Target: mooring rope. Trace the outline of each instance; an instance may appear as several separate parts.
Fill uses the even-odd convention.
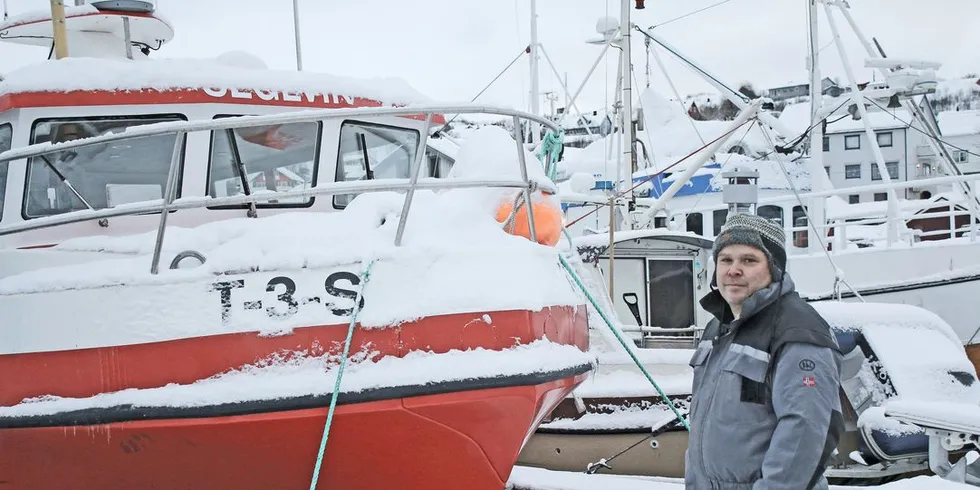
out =
[[[352,312],[339,367],[330,402],[327,416],[319,447],[315,465],[309,490],[314,490],[317,484],[334,415],[342,378],[346,367],[353,335],[357,319],[361,311],[360,304],[363,297],[363,292],[370,278],[372,269],[378,259],[373,259],[367,266],[361,275],[360,286],[357,291]]]

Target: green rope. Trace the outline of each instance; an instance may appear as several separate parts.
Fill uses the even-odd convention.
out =
[[[543,138],[536,157],[545,165],[547,176],[550,180],[554,181],[557,175],[557,163],[563,144],[564,133],[561,128],[557,133],[551,130],[547,131]]]
[[[599,306],[597,302],[563,255],[559,254],[559,258],[562,265],[585,295],[609,328],[634,362],[638,366],[642,373],[664,399],[677,418],[689,432],[690,428],[688,421],[681,414],[672,401],[648,372],[612,323]]]
[[[361,276],[360,287],[357,292],[352,313],[351,320],[349,325],[339,368],[335,382],[329,406],[328,413],[321,439],[310,486],[310,490],[314,490],[317,485],[330,430],[332,423],[341,382],[346,366],[356,322],[361,311],[360,304],[364,290],[370,278],[371,271],[377,259],[370,262]]]

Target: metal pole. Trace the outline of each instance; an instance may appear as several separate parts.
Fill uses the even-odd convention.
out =
[[[608,268],[608,291],[610,299],[615,303],[614,274],[615,244],[615,197],[616,199],[615,192],[610,196],[609,205],[609,225]]]
[[[302,60],[300,25],[300,21],[298,9],[298,0],[293,0],[293,9],[294,31],[294,42],[296,61],[296,66],[298,71],[303,71]]]
[[[536,0],[530,0],[530,11],[531,15],[530,24],[530,104],[530,112],[538,116],[540,112],[539,103],[539,79],[538,62],[539,58],[538,54],[539,46],[537,28]],[[531,134],[529,141],[533,143],[540,141],[540,125],[533,123],[530,124]]]
[[[808,0],[809,6],[809,34],[810,38],[809,55],[811,109],[810,125],[809,166],[813,190],[818,191],[825,190],[831,186],[823,164],[823,140],[824,136],[822,124],[817,123],[822,107],[823,100],[821,74],[819,60],[819,48],[818,9],[815,0]],[[826,198],[814,198],[809,200],[808,219],[813,222],[813,229],[824,234],[825,227],[825,216]],[[812,253],[816,253],[822,246],[822,240],[808,240],[808,250]],[[797,223],[791,223],[791,227],[795,227]]]
[[[425,122],[420,143],[413,164],[412,173],[410,179],[410,188],[407,190],[397,228],[395,240],[395,246],[400,246],[403,236],[408,214],[418,181],[426,154],[426,148],[431,124],[433,117],[433,113],[429,112],[426,116]]]
[[[164,199],[164,203],[161,209],[161,215],[156,238],[152,259],[150,273],[154,275],[158,274],[159,268],[159,264],[168,216],[170,206],[175,199],[177,191],[176,185],[180,171],[180,164],[183,154],[185,133],[179,132],[175,136],[174,150],[168,174]]]
[[[67,33],[66,33],[64,4],[63,0],[50,0],[51,13],[51,17],[53,28],[53,38],[55,59],[63,59],[69,55],[67,43]]]
[[[571,98],[566,106],[566,110],[556,125],[561,126],[569,111],[567,109],[571,104],[573,104],[584,88],[584,87],[591,76],[604,56],[606,52],[615,38],[615,36],[611,36],[604,44],[601,52],[587,73],[581,84]]]
[[[554,75],[558,78],[565,95],[566,102],[565,105],[565,113],[569,112],[570,106],[575,110],[576,115],[580,120],[582,117],[582,113],[576,104],[573,101],[569,106],[569,93],[567,85],[567,77],[563,82],[554,64],[551,60],[544,46],[540,46],[540,52],[543,54],[544,58],[552,70]],[[585,125],[585,129],[588,135],[593,137],[593,134],[587,125]],[[553,105],[554,99],[550,99]]]
[[[829,6],[825,4],[825,11],[828,18],[828,22],[834,37],[834,41],[842,62],[851,90],[851,100],[856,106],[862,118],[865,130],[880,176],[886,184],[892,182],[885,163],[884,158],[869,120],[867,111],[864,105],[863,96],[857,86],[849,59],[844,49],[836,23],[833,17]],[[898,217],[897,193],[891,188],[888,192],[888,218]],[[897,223],[892,219],[886,224],[888,244],[894,243],[898,237]]]
[[[748,108],[742,111],[726,130],[723,134],[728,134],[728,136],[720,138],[699,153],[697,158],[688,166],[684,172],[677,176],[675,181],[665,190],[663,194],[652,203],[644,213],[640,226],[652,223],[656,213],[665,207],[667,203],[720,148],[727,140],[731,138],[735,131],[751,117],[757,113],[762,101],[756,100]]]
[[[632,135],[633,116],[632,105],[632,89],[631,34],[631,24],[630,20],[631,0],[621,0],[621,25],[620,29],[622,33],[621,54],[623,60],[621,75],[623,79],[622,83],[623,91],[623,133],[620,137],[625,138],[624,160],[629,169],[627,175],[632,177],[633,167],[634,145]],[[618,179],[617,185],[621,185],[622,179]],[[632,191],[630,190],[627,197],[632,196]]]
[[[0,7],[2,7],[2,17],[5,22],[8,17],[8,13],[7,0],[0,0]]]
[[[126,58],[131,60],[133,59],[132,48],[132,40],[131,35],[130,20],[128,16],[123,16],[124,41]]]
[[[514,134],[518,156],[520,170],[522,180],[528,185],[523,189],[524,201],[524,205],[527,211],[530,238],[533,242],[537,242],[536,235],[536,230],[532,210],[532,206],[530,190],[530,184],[525,156],[525,150],[520,137],[520,118],[517,116],[513,116]],[[518,212],[515,208],[514,213]]]
[[[942,165],[950,176],[957,174],[957,169],[945,146],[938,143],[941,139],[936,127],[926,116],[912,100],[904,100],[903,105],[922,125],[929,135],[927,142],[936,154],[941,157]],[[846,5],[836,4],[838,8],[865,49],[870,58],[884,58],[884,54],[876,51],[860,29]],[[977,212],[978,202],[971,192],[971,186],[963,181],[953,186],[958,189],[967,200],[973,212]],[[886,79],[889,73],[885,68],[877,67],[878,72]],[[927,102],[926,106],[933,118],[931,106]],[[905,179],[910,181],[907,174]]]
[[[740,110],[745,110],[750,104],[743,95],[725,84],[717,77],[695,62],[687,58],[677,49],[651,30],[647,31],[640,30],[640,32],[672,54],[688,66],[700,74],[706,81],[717,89]],[[781,121],[765,111],[760,111],[756,114],[760,121],[776,130],[777,134],[786,140],[798,135]]]

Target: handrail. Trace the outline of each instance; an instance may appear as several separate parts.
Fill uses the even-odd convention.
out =
[[[159,135],[175,134],[175,143],[163,199],[135,203],[99,210],[82,210],[0,227],[0,236],[60,225],[113,217],[160,212],[160,217],[150,269],[151,274],[158,274],[167,218],[170,211],[211,206],[250,204],[260,201],[362,192],[406,191],[395,241],[396,246],[400,244],[411,203],[417,189],[452,189],[478,187],[521,188],[525,206],[531,208],[531,192],[540,189],[556,194],[557,190],[552,183],[532,181],[528,174],[520,123],[521,119],[540,123],[555,131],[559,130],[554,123],[542,117],[513,109],[484,106],[437,106],[388,108],[325,109],[259,116],[245,116],[215,120],[167,122],[130,128],[122,133],[94,137],[54,144],[42,143],[10,150],[0,154],[0,165],[14,160],[35,157],[93,145]],[[410,179],[382,179],[365,181],[333,182],[301,190],[276,191],[216,198],[211,196],[176,199],[178,175],[186,136],[189,132],[206,131],[355,117],[377,117],[392,115],[425,115],[423,134],[412,166]],[[515,180],[418,178],[423,162],[424,148],[435,113],[479,113],[511,116],[521,179]],[[529,209],[528,220],[531,240],[536,242],[534,216]]]
[[[221,197],[190,197],[177,199],[167,208],[171,211],[207,207],[229,206],[291,198],[306,198],[316,196],[388,191],[405,191],[411,187],[410,179],[379,179],[368,181],[356,181],[325,183],[311,188]],[[160,212],[164,207],[162,199],[157,199],[93,211],[83,210],[35,219],[29,221],[0,226],[0,236],[66,224],[137,214],[148,214]],[[415,188],[426,190],[490,187],[541,190],[556,192],[552,186],[535,182],[527,184],[518,180],[459,179],[425,178],[418,181]]]
[[[467,114],[479,113],[506,116],[514,116],[542,124],[555,131],[559,131],[554,122],[540,116],[513,109],[489,106],[437,105],[418,105],[420,106],[342,109],[324,109],[308,110],[257,116],[243,116],[210,120],[170,121],[131,127],[120,133],[87,138],[54,144],[46,142],[11,149],[0,154],[0,164],[14,160],[39,156],[103,143],[170,134],[242,128],[280,124],[310,122],[353,117],[372,117],[410,115],[424,115],[432,113]]]
[[[851,195],[857,193],[862,193],[886,190],[948,184],[963,182],[980,181],[980,173],[957,176],[952,176],[897,182],[893,182],[889,184],[872,184],[799,194],[801,199]],[[790,195],[761,198],[757,201],[758,206],[789,201],[797,202],[797,196],[790,194]],[[705,206],[694,207],[684,213],[699,212],[714,209],[718,206]],[[639,198],[635,200],[637,205],[649,205],[657,200],[652,198]]]

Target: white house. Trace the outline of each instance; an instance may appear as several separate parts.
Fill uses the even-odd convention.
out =
[[[876,183],[883,180],[878,168],[863,122],[845,114],[830,117],[825,132],[822,147],[823,164],[833,186],[840,189]],[[892,180],[904,181],[935,176],[937,171],[934,158],[923,154],[923,148],[928,148],[928,141],[923,133],[908,127],[913,118],[905,109],[880,110],[870,106],[868,117],[884,159],[889,176]],[[786,107],[779,118],[791,128],[802,133],[809,125],[809,104],[795,104]],[[848,194],[847,201],[853,203],[887,200],[886,193],[865,193]],[[926,189],[913,189],[904,196],[911,199],[930,196],[935,191]]]
[[[980,132],[980,110],[964,110],[962,111],[948,111],[939,113],[938,120],[942,139],[947,145],[947,150],[963,174],[980,173]]]

